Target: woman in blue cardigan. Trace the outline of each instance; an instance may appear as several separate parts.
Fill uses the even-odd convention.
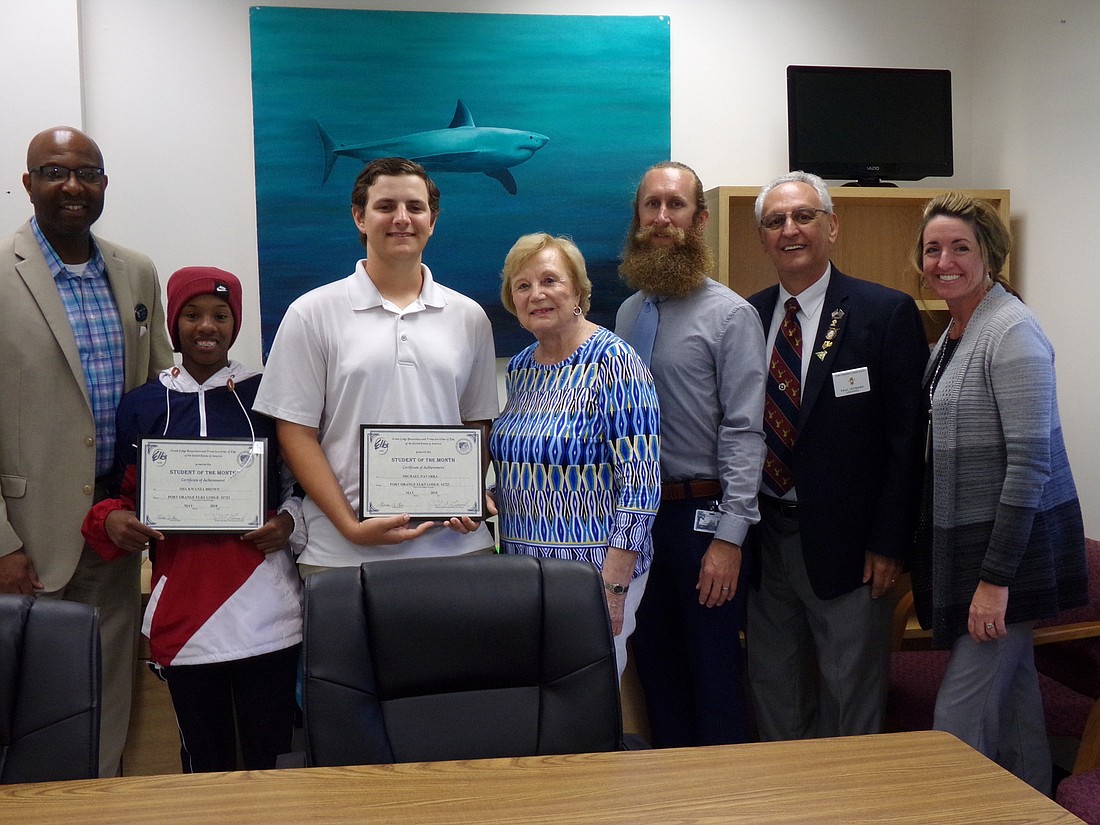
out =
[[[1084,535],[1080,507],[1064,445],[1057,405],[1053,349],[1032,313],[1007,286],[1000,275],[1011,246],[1010,232],[990,204],[956,193],[945,193],[927,204],[913,257],[926,287],[946,302],[952,320],[931,354],[924,378],[930,409],[929,446],[925,506],[914,561],[914,593],[921,624],[932,629],[934,644],[953,651],[936,701],[934,728],[951,732],[1044,793],[1050,793],[1051,762],[1032,644],[1034,622],[1087,601]]]

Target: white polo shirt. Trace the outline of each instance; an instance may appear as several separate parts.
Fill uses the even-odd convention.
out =
[[[471,299],[434,281],[428,266],[422,265],[423,285],[419,298],[402,310],[382,298],[360,259],[351,277],[316,288],[292,302],[281,322],[268,359],[254,409],[270,416],[318,429],[323,450],[351,505],[359,509],[360,424],[409,424],[458,425],[463,421],[492,420],[499,414],[494,347],[490,323],[483,309]],[[361,547],[346,540],[308,496],[303,503],[309,538],[299,562],[320,566],[355,566],[366,560],[464,554],[493,544],[485,527],[466,535],[436,527],[420,538],[397,545]]]

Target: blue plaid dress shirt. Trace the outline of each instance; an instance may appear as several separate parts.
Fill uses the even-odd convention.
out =
[[[61,260],[40,230],[36,220],[31,218],[32,230],[52,274],[76,340],[94,417],[96,433],[96,475],[103,475],[113,466],[116,435],[116,412],[124,384],[124,343],[120,317],[108,279],[104,260],[97,244],[92,238],[92,255],[81,274],[73,274]]]

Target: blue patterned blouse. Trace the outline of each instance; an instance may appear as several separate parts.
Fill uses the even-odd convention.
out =
[[[496,473],[496,497],[501,545],[503,552],[586,560],[601,568],[609,545],[638,553],[634,576],[647,570],[652,559],[651,526],[660,502],[659,411],[651,374],[632,348],[616,335],[601,327],[569,357],[556,365],[541,365],[534,360],[535,343],[510,359],[506,376],[507,404],[491,430],[490,445]]]

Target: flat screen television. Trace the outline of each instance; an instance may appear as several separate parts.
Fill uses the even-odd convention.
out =
[[[949,70],[789,65],[787,69],[789,156],[790,170],[804,170],[831,180],[854,180],[856,185],[889,185],[886,180],[919,180],[925,177],[947,177],[953,175],[951,76]]]

